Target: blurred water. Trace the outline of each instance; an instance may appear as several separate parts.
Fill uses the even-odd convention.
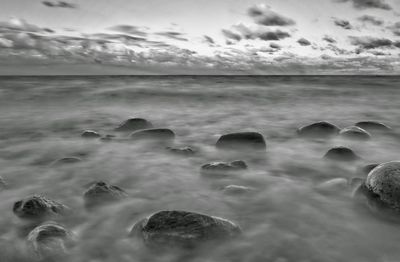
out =
[[[24,240],[19,238],[15,232],[21,221],[11,213],[13,202],[37,192],[72,207],[72,215],[61,221],[78,234],[78,244],[72,249],[67,261],[312,261],[399,261],[400,225],[387,222],[361,210],[353,201],[350,188],[334,188],[326,193],[317,186],[330,179],[360,177],[355,170],[365,164],[399,159],[400,123],[400,77],[158,77],[0,77],[0,175],[8,184],[8,189],[0,191],[0,239],[5,239],[0,244],[14,246],[0,253],[0,261],[33,261],[24,252]],[[134,222],[156,211],[167,209],[180,209],[220,216],[236,222],[243,228],[244,236],[236,241],[185,254],[158,254],[146,249],[134,240],[127,238],[127,231]],[[138,144],[120,137],[113,142],[105,142],[81,139],[80,134],[84,129],[92,129],[104,134],[114,134],[113,128],[128,117],[142,117],[151,121],[155,126],[172,128],[177,134],[176,145],[196,147],[200,153],[191,157],[180,156]],[[343,128],[362,120],[377,120],[392,126],[396,133],[389,136],[374,136],[370,142],[348,141],[337,138],[324,141],[309,141],[296,138],[295,131],[297,127],[319,120],[327,120]],[[219,152],[213,146],[220,135],[238,131],[258,131],[266,137],[268,149],[265,155],[235,154]],[[95,212],[88,212],[84,209],[82,196],[86,185],[94,180],[104,180],[124,188],[131,196],[128,200],[107,206]],[[200,175],[199,169],[202,164],[212,161],[231,161],[237,159],[247,160],[250,167],[248,171],[222,179],[205,178]],[[339,145],[348,146],[364,159],[357,163],[342,165],[323,161],[322,157],[329,148]],[[229,184],[253,187],[253,193],[246,195],[225,195],[221,189]],[[59,167],[50,166],[53,161],[64,156],[79,156],[85,161],[75,165]]]

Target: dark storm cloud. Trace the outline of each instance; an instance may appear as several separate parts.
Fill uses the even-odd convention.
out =
[[[334,19],[334,23],[335,25],[343,28],[348,30],[352,29],[352,26],[348,20],[341,19],[337,18],[332,18]]]
[[[270,48],[275,49],[276,49],[280,50],[281,48],[281,46],[275,43],[270,43],[269,47],[270,45]]]
[[[334,38],[327,35],[326,35],[321,39],[329,43],[336,43],[337,42]]]
[[[140,28],[136,26],[128,25],[117,25],[109,28],[108,29],[113,31],[120,32],[127,34],[135,35],[140,36],[147,36],[147,32],[146,32]]]
[[[394,35],[399,36],[400,36],[400,22],[396,22],[396,23],[388,27],[393,33]]]
[[[288,32],[283,31],[279,30],[275,30],[277,31],[268,31],[260,33],[258,33],[253,36],[252,35],[252,39],[257,38],[262,40],[267,41],[279,40],[287,38],[291,36]]]
[[[261,25],[268,26],[288,26],[295,25],[296,23],[293,19],[286,17],[275,12],[271,10],[266,7],[260,6],[255,6],[250,8],[249,8],[248,12],[249,16],[253,18],[256,23]]]
[[[356,19],[364,23],[368,23],[376,26],[380,26],[384,24],[384,22],[383,20],[373,16],[369,15],[364,15]]]
[[[63,1],[54,2],[50,1],[43,1],[42,4],[48,7],[53,8],[68,8],[73,9],[77,7],[75,4],[70,3]]]
[[[379,38],[367,36],[359,37],[351,36],[353,37],[349,37],[352,45],[358,46],[359,48],[366,49],[385,48],[389,48],[393,46],[393,42],[389,39],[383,38]]]
[[[393,8],[384,0],[335,0],[333,1],[342,3],[347,2],[351,2],[355,8],[360,9],[366,9],[371,8],[387,10],[391,10]]]
[[[304,38],[300,38],[297,42],[298,43],[302,46],[307,46],[311,45],[311,42],[308,40]]]

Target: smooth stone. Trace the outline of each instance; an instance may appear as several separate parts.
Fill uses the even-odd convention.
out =
[[[55,161],[54,161],[52,165],[57,166],[70,164],[74,164],[82,162],[82,159],[77,157],[65,157],[60,159],[59,159]]]
[[[355,154],[350,148],[344,147],[336,147],[331,149],[324,155],[325,160],[326,159],[338,161],[353,161],[358,160],[361,158]]]
[[[85,130],[81,135],[81,137],[86,138],[100,138],[101,136],[98,132],[91,130]]]
[[[234,223],[226,219],[221,218],[198,213],[182,211],[160,211],[142,220],[135,224],[131,231],[131,236],[137,236],[144,240],[146,245],[156,247],[185,247],[190,248],[210,241],[231,239],[238,236],[241,232],[240,227]]]
[[[50,221],[38,226],[32,230],[29,234],[27,238],[28,244],[34,253],[41,259],[54,259],[61,256],[65,256],[68,252],[68,247],[72,246],[75,240],[74,234],[61,225]]]
[[[174,140],[175,138],[175,134],[171,129],[163,128],[156,128],[154,129],[147,129],[141,130],[134,132],[130,135],[130,138],[134,140],[142,140],[161,141],[170,142]]]
[[[242,195],[250,192],[254,190],[253,189],[249,187],[237,185],[229,185],[223,188],[223,193],[229,195]]]
[[[152,123],[145,119],[141,118],[132,118],[122,122],[116,129],[115,127],[115,131],[127,132],[131,132],[143,129],[148,129],[153,127]]]
[[[238,133],[234,133],[222,135],[218,140],[215,146],[220,149],[235,149],[262,150],[266,150],[266,143],[264,137],[260,133],[254,132],[240,132]]]
[[[390,131],[392,128],[380,122],[374,121],[362,121],[357,123],[354,125],[368,131]]]
[[[217,175],[221,176],[225,176],[232,172],[239,171],[247,169],[247,165],[244,161],[240,160],[236,160],[229,163],[227,162],[214,162],[206,164],[204,164],[201,168],[201,173],[204,175],[211,175],[215,176]]]
[[[368,175],[365,184],[366,188],[373,194],[385,205],[397,211],[400,211],[400,161],[394,161],[381,164],[373,169]]]
[[[311,138],[325,138],[337,135],[339,133],[340,129],[340,128],[335,125],[325,121],[321,121],[312,124],[301,127],[297,130],[297,134],[302,137]]]
[[[15,202],[13,207],[13,211],[15,215],[22,219],[31,220],[39,220],[62,215],[68,210],[68,207],[56,201],[37,195],[32,196],[28,197],[19,201]]]
[[[86,208],[92,208],[120,200],[126,198],[128,195],[124,190],[116,186],[108,184],[102,181],[94,183],[88,188],[84,194],[84,199]]]
[[[166,149],[172,153],[180,155],[194,155],[196,152],[197,151],[190,147],[183,147],[179,148],[167,147]]]
[[[365,130],[359,127],[355,126],[350,126],[352,127],[347,127],[341,130],[339,133],[340,136],[347,139],[362,140],[367,140],[371,139],[371,135]]]

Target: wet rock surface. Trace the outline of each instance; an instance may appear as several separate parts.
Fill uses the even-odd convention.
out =
[[[355,161],[360,159],[360,157],[355,154],[352,149],[345,147],[335,147],[331,149],[324,155],[324,159],[332,160],[337,161]]]
[[[122,132],[131,132],[143,129],[149,129],[153,127],[152,123],[145,119],[141,118],[132,118],[122,122],[116,129],[115,127],[115,131]]]
[[[228,175],[232,172],[238,171],[245,170],[248,168],[246,163],[244,161],[240,160],[236,160],[229,163],[230,162],[211,162],[213,163],[204,164],[201,168],[201,173],[204,175],[219,176],[223,176]]]
[[[241,195],[249,193],[253,191],[254,191],[254,189],[250,187],[237,185],[229,185],[223,188],[223,193],[227,195]]]
[[[171,129],[163,128],[157,128],[153,129],[147,129],[141,130],[134,132],[129,137],[133,140],[154,141],[159,142],[172,142],[175,138],[175,134]]]
[[[53,166],[60,166],[72,164],[76,164],[82,162],[82,159],[78,157],[64,157],[57,160],[52,163]]]
[[[236,149],[241,150],[239,149],[254,150],[266,150],[266,143],[264,137],[260,133],[254,132],[240,132],[238,133],[234,133],[223,135],[219,138],[215,146],[220,149]]]
[[[325,121],[321,121],[312,124],[301,127],[297,130],[297,134],[301,137],[310,138],[325,138],[334,136],[338,134],[340,130],[340,128],[333,124]]]
[[[147,245],[155,247],[169,247],[173,246],[178,247],[194,247],[200,244],[210,241],[231,239],[238,236],[241,232],[240,227],[231,221],[221,218],[198,213],[183,211],[160,211],[142,220],[135,224],[131,231],[132,236],[140,237]]]
[[[68,207],[58,202],[39,195],[35,195],[28,197],[19,201],[15,202],[13,207],[13,211],[15,215],[22,219],[31,220],[40,220],[58,216],[65,214],[68,209]]]
[[[371,139],[371,135],[365,130],[359,127],[355,126],[350,126],[352,127],[347,127],[343,129],[339,132],[339,135],[344,138],[354,140],[360,140],[364,141],[369,140]]]
[[[390,131],[391,129],[391,128],[383,123],[375,121],[362,121],[357,123],[354,125],[368,131]]]
[[[100,138],[101,136],[98,132],[91,130],[85,130],[81,135],[82,138]]]
[[[110,185],[102,181],[100,181],[92,184],[87,190],[84,194],[84,199],[86,208],[93,208],[123,199],[127,197],[128,195],[124,190],[119,187],[112,185]]]

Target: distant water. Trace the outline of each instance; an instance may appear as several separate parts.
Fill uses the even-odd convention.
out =
[[[24,241],[15,234],[20,222],[12,212],[12,206],[15,201],[35,193],[41,194],[70,206],[73,214],[62,222],[76,233],[79,241],[66,261],[272,261],[276,262],[303,261],[327,262],[346,261],[375,262],[400,261],[400,224],[389,223],[360,208],[353,202],[351,189],[334,188],[323,192],[318,185],[330,179],[360,177],[355,170],[362,165],[400,159],[400,77],[297,77],[293,76],[277,77],[148,77],[0,77],[0,174],[8,184],[8,189],[0,191],[0,237],[13,246],[18,252],[8,249],[13,254],[0,253],[0,261],[33,261],[24,254]],[[202,252],[186,254],[156,254],[140,246],[135,240],[127,238],[127,231],[133,223],[155,211],[173,209],[201,212],[230,219],[242,227],[245,235],[236,241],[219,245]],[[84,129],[92,129],[104,134],[114,134],[113,129],[122,121],[130,117],[141,117],[150,120],[155,126],[172,128],[177,134],[176,145],[196,147],[198,154],[192,157],[178,156],[163,150],[155,150],[125,139],[119,135],[115,142],[87,141],[79,136]],[[337,138],[324,141],[309,141],[297,138],[295,132],[298,127],[318,120],[327,120],[341,127],[349,126],[361,120],[378,120],[392,127],[396,133],[389,136],[374,136],[371,141],[363,142],[348,141]],[[238,131],[258,131],[266,137],[268,149],[265,155],[252,156],[239,153],[233,155],[216,151],[214,144],[220,135]],[[123,188],[132,196],[128,200],[105,207],[95,212],[88,212],[84,209],[82,196],[86,185],[94,180],[104,180]],[[200,165],[212,161],[230,161],[243,158],[249,165],[249,171],[224,179],[203,178],[199,172]],[[351,147],[363,160],[357,163],[344,165],[324,162],[321,158],[329,148],[339,145]],[[240,196],[225,195],[220,189],[228,185],[252,186],[254,193]],[[51,166],[52,162],[64,156],[79,156],[85,161],[76,165],[57,167]]]

